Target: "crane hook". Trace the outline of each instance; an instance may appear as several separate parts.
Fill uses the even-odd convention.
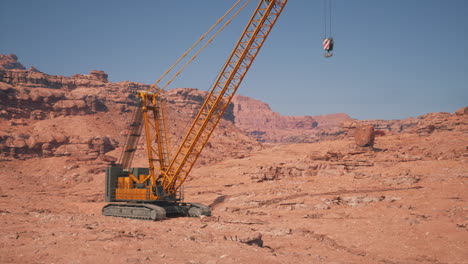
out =
[[[330,58],[333,54],[333,50],[334,42],[333,38],[329,37],[324,39],[322,44],[323,46],[324,52],[325,50],[324,56],[328,58],[329,56]]]

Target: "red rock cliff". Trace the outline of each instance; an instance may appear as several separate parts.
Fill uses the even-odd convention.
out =
[[[11,64],[18,61],[15,55],[2,56],[2,65],[11,65],[0,68],[0,157],[24,159],[34,157],[58,157],[67,156],[83,160],[94,160],[100,157],[106,160],[113,160],[103,156],[125,141],[127,126],[131,121],[131,109],[136,106],[135,91],[148,89],[149,85],[133,82],[123,82],[115,83],[109,82],[107,72],[92,70],[89,75],[77,74],[70,77],[50,75],[40,72],[33,67],[29,70],[19,67],[12,69]],[[200,107],[207,93],[193,89],[174,89],[164,92],[167,103],[168,124],[172,143],[177,144]],[[205,152],[204,161],[219,160],[227,156],[234,155],[257,143],[233,125],[234,118],[231,105],[225,114],[207,147],[211,151]]]

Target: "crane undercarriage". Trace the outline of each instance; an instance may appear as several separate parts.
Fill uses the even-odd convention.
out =
[[[148,182],[137,183],[133,181],[131,176],[143,179],[147,176],[148,168],[133,168],[128,172],[119,167],[108,167],[106,171],[106,192],[105,196],[106,200],[109,204],[103,207],[102,212],[103,216],[109,216],[131,218],[156,221],[161,220],[167,217],[182,216],[198,217],[203,215],[207,216],[211,215],[210,207],[199,203],[194,203],[182,202],[182,190],[175,195],[165,194],[161,185],[157,184],[156,187],[152,187]]]

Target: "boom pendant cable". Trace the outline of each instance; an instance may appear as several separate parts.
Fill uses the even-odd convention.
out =
[[[203,41],[205,37],[229,15],[233,10],[243,0],[238,0],[225,14],[216,21],[214,25],[210,27],[208,31],[199,38],[180,58],[153,84],[146,90],[148,91],[153,90],[157,88],[160,90],[164,90],[180,73],[190,62],[192,62],[199,53],[223,30],[239,13],[251,0],[248,0],[213,36],[208,41],[175,75],[165,84],[163,88],[159,88],[158,85],[161,80],[174,69],[174,67],[178,65],[182,59],[183,59],[202,41]]]
[[[170,85],[175,78],[178,77],[181,72],[198,56],[200,52],[204,50],[223,29],[230,24],[233,19],[238,16],[238,15],[252,0],[247,0],[215,33],[184,65],[175,73],[169,81],[157,90],[161,91],[166,89],[168,85]],[[183,129],[179,130],[179,135],[175,136],[177,144],[171,145],[169,152],[173,153],[175,145],[176,147],[181,140],[182,142],[183,136],[179,136],[184,134],[191,122],[190,121],[186,123]],[[230,13],[233,8],[239,3],[239,1],[216,23],[217,24]],[[190,50],[200,42],[199,40]],[[214,26],[209,30],[210,31],[216,26]],[[204,34],[207,35],[208,32]],[[188,53],[189,51],[185,52]],[[181,59],[177,60],[180,61]]]
[[[213,40],[227,25],[229,25],[232,20],[249,4],[251,0],[249,0],[238,10],[237,10],[235,14],[231,17],[225,23],[200,49],[184,64],[178,72],[174,74],[174,76],[160,89],[164,90],[191,62],[198,56],[200,52],[204,50]]]

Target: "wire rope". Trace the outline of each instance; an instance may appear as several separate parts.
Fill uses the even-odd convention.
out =
[[[191,63],[206,46],[211,43],[214,38],[228,25],[229,25],[234,18],[251,2],[251,0],[247,0],[224,24],[221,28],[219,28],[215,34],[193,55],[181,68],[162,88],[159,89],[163,90],[182,72],[189,63]],[[175,137],[177,142],[173,142],[177,144],[172,144],[169,150],[170,154],[173,151],[174,147],[179,145],[180,141],[184,138],[176,135]],[[182,130],[178,130],[180,131],[180,135],[184,135],[188,127],[192,122],[194,120],[190,119],[186,124]]]
[[[324,25],[323,38],[324,40],[327,36],[327,0],[323,0],[323,4],[324,10],[323,8],[324,20]]]
[[[234,15],[227,20],[223,26],[219,29],[218,30],[190,59],[183,65],[179,71],[175,73],[171,79],[160,89],[164,90],[189,64],[198,56],[200,52],[204,50],[213,40],[227,25],[229,25],[232,20],[249,4],[251,0],[247,0],[245,4],[239,9],[238,9]]]
[[[332,4],[331,0],[325,0],[323,1],[324,13],[324,30],[323,37],[324,39],[332,36]]]
[[[327,0],[329,1],[329,37],[333,36],[332,35],[332,4],[331,0]]]
[[[238,4],[243,0],[238,0],[231,8],[226,11],[224,15],[217,20],[208,30],[208,31],[199,38],[188,50],[181,55],[171,67],[150,86],[147,90],[148,91],[152,90],[158,87],[159,82],[171,72],[174,68],[176,66],[180,63],[180,61],[184,59],[200,42],[204,40],[207,35],[217,26],[224,20],[229,13],[231,13],[234,8],[238,6]]]

